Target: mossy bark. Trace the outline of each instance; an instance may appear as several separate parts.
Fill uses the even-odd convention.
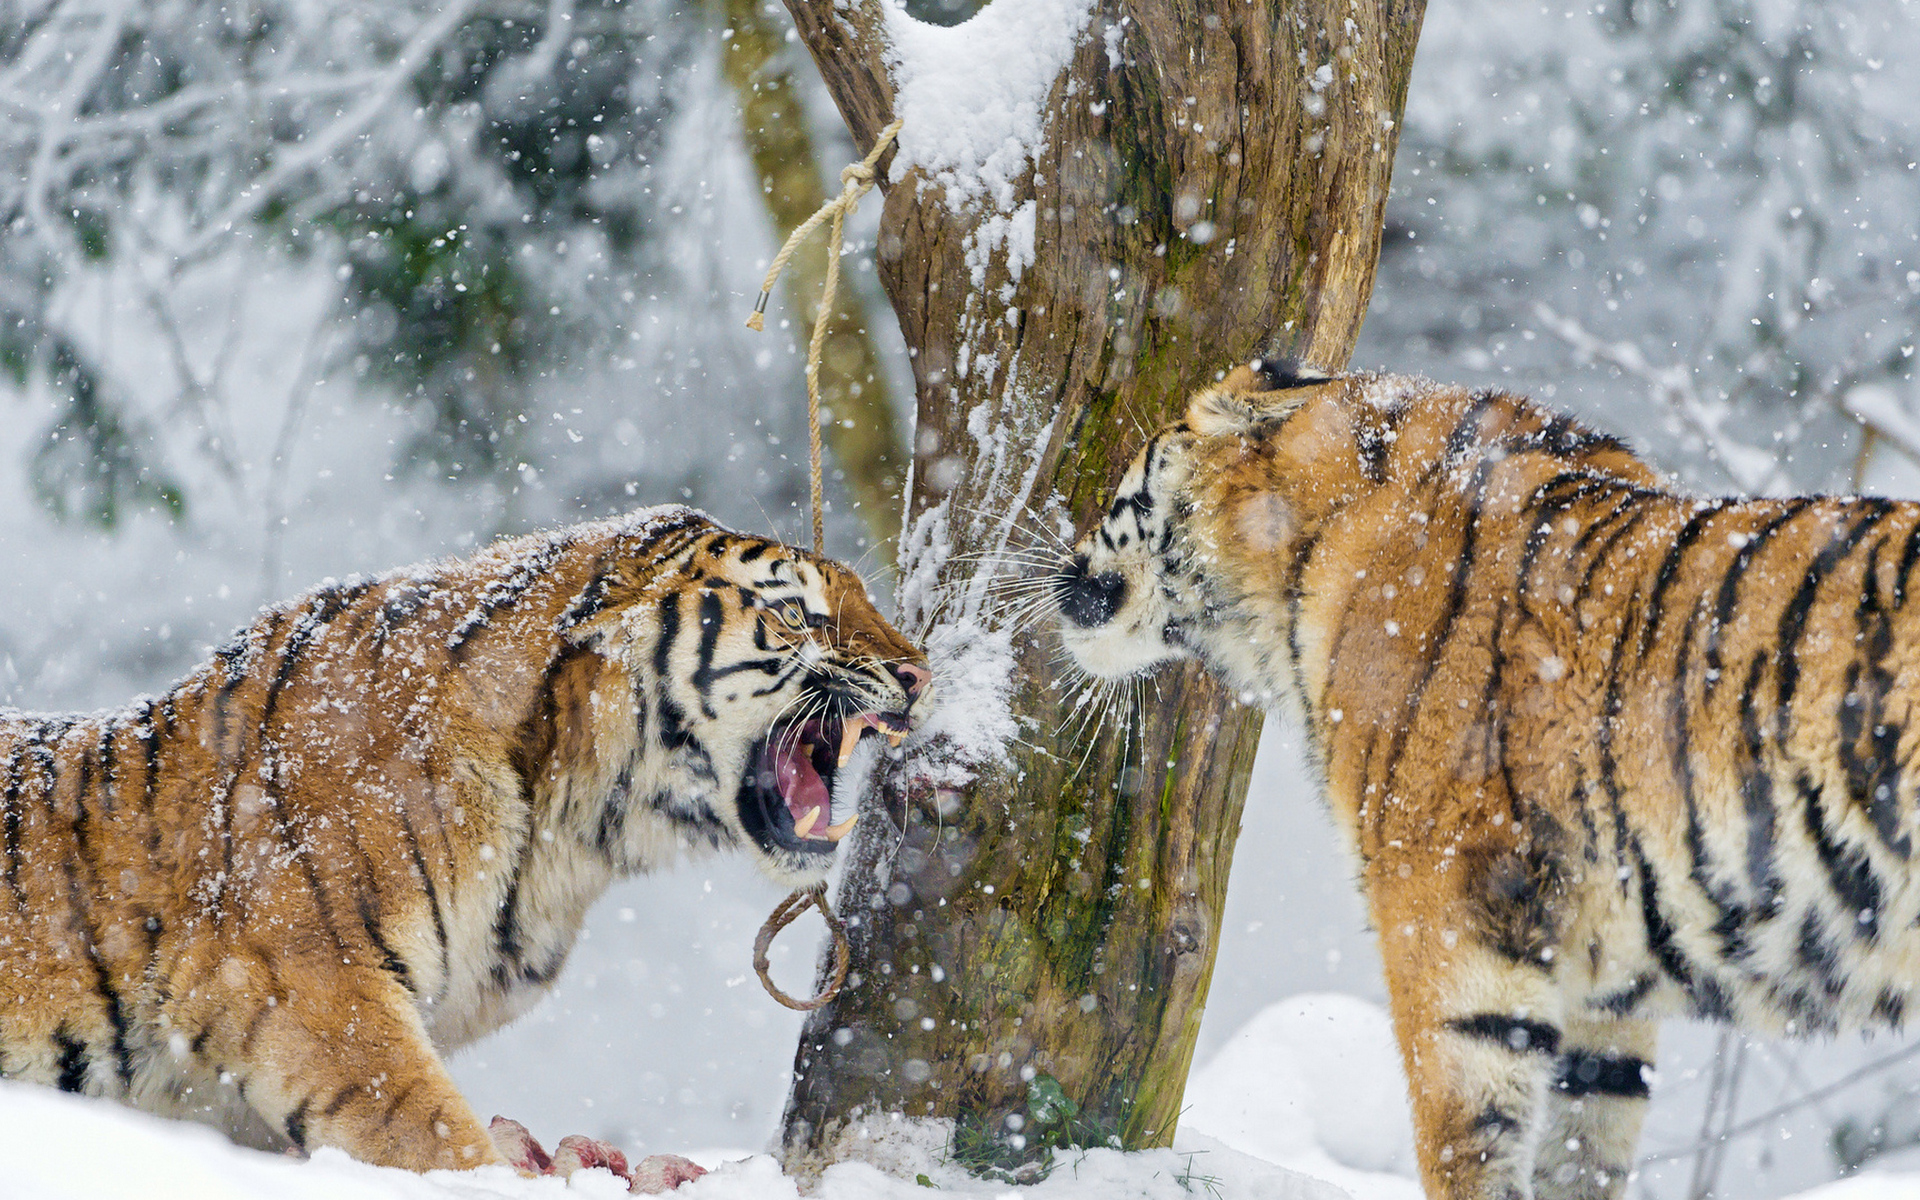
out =
[[[804,222],[828,199],[801,94],[796,87],[786,40],[791,26],[767,0],[720,0],[716,7],[726,30],[721,67],[740,104],[743,134],[756,171],[770,223],[780,236]],[[822,354],[820,377],[824,440],[883,562],[888,562],[899,531],[906,450],[860,293],[843,275]],[[801,314],[799,342],[805,344],[816,318],[826,269],[825,254],[818,239],[792,258],[782,277],[784,311]],[[769,319],[777,330],[780,317],[770,312]]]
[[[1048,98],[1044,142],[1013,200],[1035,216],[1034,260],[1013,266],[986,222],[1007,213],[953,201],[917,170],[889,186],[880,230],[879,269],[913,355],[918,407],[901,621],[965,657],[996,636],[1019,606],[986,581],[1010,548],[1047,544],[1093,518],[1146,431],[1179,412],[1189,391],[1257,353],[1287,353],[1329,369],[1346,364],[1370,294],[1395,143],[1423,1],[1095,0],[1089,23]],[[1197,670],[1169,669],[1139,686],[1117,689],[1092,723],[1048,633],[1038,628],[1012,637],[1015,742],[953,780],[950,744],[911,757],[885,786],[884,813],[858,827],[838,901],[853,925],[854,982],[805,1027],[783,1131],[790,1169],[804,1172],[848,1153],[890,1113],[952,1118],[1013,1154],[1007,1114],[1022,1117],[1027,1154],[1063,1136],[1059,1114],[1028,1111],[1033,1085],[1051,1078],[1079,1113],[1073,1137],[1113,1136],[1129,1148],[1165,1144],[1173,1133],[1215,956],[1228,872],[1261,719]],[[875,0],[785,0],[861,147],[893,116],[883,20]],[[984,283],[969,278],[985,253]]]

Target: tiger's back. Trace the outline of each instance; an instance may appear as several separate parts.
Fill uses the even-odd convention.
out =
[[[871,731],[904,733],[927,676],[923,657],[873,612],[857,579],[831,562],[720,528],[689,509],[667,509],[503,543],[471,558],[326,587],[263,615],[170,692],[116,712],[72,717],[0,713],[6,896],[0,898],[0,1074],[208,1120],[253,1145],[337,1144],[370,1161],[420,1168],[500,1161],[437,1058],[523,1012],[559,973],[589,905],[616,876],[652,869],[690,850],[747,847],[782,882],[811,882],[831,861],[835,763],[801,763],[787,740],[837,738],[843,753]]]
[[[1899,1023],[1920,969],[1920,892],[1910,854],[1916,804],[1914,698],[1920,694],[1920,611],[1906,607],[1920,553],[1920,505],[1871,499],[1701,500],[1669,490],[1620,444],[1515,397],[1387,376],[1261,378],[1245,370],[1195,399],[1187,420],[1157,435],[1061,583],[1069,648],[1095,672],[1192,652],[1246,693],[1300,710],[1325,770],[1328,800],[1359,861],[1409,1072],[1423,1174],[1433,1196],[1619,1196],[1630,1171],[1659,1015],[1682,1011],[1793,1034]]]

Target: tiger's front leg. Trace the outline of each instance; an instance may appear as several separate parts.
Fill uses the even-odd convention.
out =
[[[1488,929],[1484,901],[1436,895],[1436,867],[1430,858],[1401,878],[1397,865],[1376,860],[1369,867],[1369,897],[1380,935],[1395,1031],[1403,1054],[1410,1093],[1417,1156],[1426,1193],[1433,1200],[1528,1200],[1535,1196],[1534,1146],[1562,1041],[1561,1000],[1549,963],[1531,938],[1514,943],[1509,930]]]
[[[167,1017],[205,1064],[238,1087],[247,1104],[297,1148],[332,1145],[365,1162],[414,1170],[467,1169],[506,1161],[445,1070],[414,1009],[411,994],[389,972],[314,958],[288,958],[235,947],[203,968],[194,984],[177,993]]]
[[[1579,1018],[1566,1020],[1553,1080],[1547,1094],[1543,1127],[1534,1167],[1534,1195],[1546,1200],[1618,1200],[1625,1192],[1649,1095],[1648,1073],[1653,1062],[1658,1025],[1652,1020]]]

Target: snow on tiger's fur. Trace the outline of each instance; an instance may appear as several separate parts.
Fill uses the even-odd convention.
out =
[[[1114,504],[1054,580],[1066,645],[1084,670],[1112,678],[1191,654],[1258,703],[1293,710],[1307,727],[1381,941],[1396,1031],[1408,1070],[1422,1178],[1432,1197],[1620,1197],[1646,1103],[1658,1016],[1681,1012],[1792,1035],[1900,1024],[1920,970],[1920,879],[1912,863],[1920,739],[1920,608],[1905,610],[1920,554],[1920,505],[1865,498],[1703,499],[1671,489],[1619,443],[1515,396],[1364,372],[1333,378],[1283,364],[1256,364],[1195,395],[1185,419],[1154,435],[1121,482]]]
[[[264,613],[173,690],[112,713],[49,716],[0,709],[0,1074],[203,1120],[254,1146],[337,1146],[368,1162],[420,1170],[501,1162],[540,1168],[521,1131],[496,1145],[454,1086],[438,1056],[508,1022],[541,995],[563,966],[589,906],[616,877],[662,866],[689,850],[744,849],[780,884],[821,882],[858,799],[836,783],[918,722],[929,704],[927,660],[875,611],[860,580],[839,564],[672,507],[505,541],[470,557],[327,586]],[[563,1144],[559,1159],[607,1157],[610,1147]]]

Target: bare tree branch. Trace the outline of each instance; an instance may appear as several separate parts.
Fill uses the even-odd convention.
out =
[[[1747,444],[1734,437],[1727,426],[1737,415],[1733,405],[1706,401],[1696,390],[1692,369],[1684,365],[1655,366],[1633,342],[1606,342],[1572,319],[1562,316],[1546,304],[1535,305],[1534,314],[1547,331],[1568,344],[1580,359],[1608,363],[1646,384],[1655,398],[1673,410],[1701,439],[1708,456],[1725,471],[1739,489],[1752,494],[1777,495],[1798,490],[1774,454]]]

